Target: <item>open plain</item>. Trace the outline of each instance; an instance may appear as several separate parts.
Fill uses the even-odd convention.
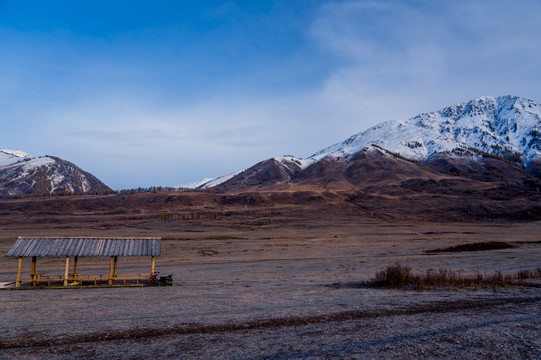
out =
[[[134,1],[0,1],[0,360],[41,359],[242,359],[541,359],[541,26],[541,0],[404,1],[400,0]]]
[[[387,210],[392,206],[381,197],[380,210],[360,207],[343,200],[346,195],[305,191],[301,193],[223,195],[202,193],[171,193],[4,200],[0,203],[0,283],[15,280],[17,259],[4,256],[18,236],[162,236],[162,252],[156,267],[163,274],[173,273],[175,286],[154,288],[136,287],[48,289],[44,287],[0,291],[0,359],[76,358],[93,359],[229,358],[233,359],[352,358],[511,358],[538,359],[541,352],[541,293],[535,281],[528,286],[487,289],[440,288],[425,290],[388,290],[359,287],[359,282],[371,279],[377,271],[395,263],[408,264],[416,273],[449,269],[468,274],[501,272],[506,274],[541,266],[541,222],[483,218],[474,222],[457,219],[456,211],[451,219],[435,212],[428,222],[421,220],[414,209]],[[505,241],[517,246],[511,249],[453,253],[425,253],[429,250],[484,241]],[[149,273],[149,258],[119,258],[118,273]],[[80,258],[80,273],[108,273],[108,259]],[[63,273],[63,258],[38,258],[38,271],[54,276]],[[25,259],[23,273],[29,273],[30,261]],[[282,197],[279,201],[266,202],[264,198]]]

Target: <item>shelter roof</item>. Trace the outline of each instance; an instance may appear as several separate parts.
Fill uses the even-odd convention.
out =
[[[19,237],[18,239],[5,256],[27,257],[30,256],[160,256],[161,238],[114,238],[92,237]]]

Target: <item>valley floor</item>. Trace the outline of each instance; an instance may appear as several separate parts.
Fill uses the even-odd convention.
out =
[[[94,229],[92,234],[105,236],[162,236],[162,255],[156,263],[162,274],[174,273],[175,286],[152,288],[93,288],[0,290],[0,359],[76,358],[81,359],[244,358],[248,359],[341,358],[412,358],[490,359],[499,358],[538,359],[541,352],[541,290],[535,287],[488,289],[440,289],[421,291],[380,290],[347,286],[373,277],[375,272],[395,263],[408,264],[416,273],[449,268],[467,273],[501,271],[505,274],[541,266],[541,222],[447,223],[389,222],[363,217],[325,216],[258,225],[239,223],[234,220],[211,221],[120,223]],[[5,221],[0,238],[0,283],[15,279],[16,260],[4,256],[18,235],[89,235],[74,224],[36,222],[25,227]],[[426,250],[480,241],[505,241],[515,243],[517,248],[477,252],[426,254]],[[119,273],[148,272],[151,260],[120,258]],[[108,259],[81,258],[78,266],[82,273],[108,272]],[[38,270],[53,275],[63,271],[63,259],[38,258]],[[26,258],[23,271],[29,272],[30,261]]]

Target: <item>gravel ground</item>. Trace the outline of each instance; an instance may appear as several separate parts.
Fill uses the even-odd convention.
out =
[[[462,290],[402,291],[342,288],[337,289],[323,284],[293,287],[289,286],[236,284],[227,286],[177,286],[170,288],[135,288],[3,291],[0,306],[3,319],[0,328],[0,359],[40,359],[45,358],[114,359],[210,358],[243,359],[408,358],[537,359],[541,357],[541,292],[537,289]]]

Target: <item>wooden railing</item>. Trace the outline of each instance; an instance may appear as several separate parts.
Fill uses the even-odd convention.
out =
[[[69,275],[67,279],[69,285],[81,285],[85,282],[93,282],[95,286],[100,282],[107,282],[110,280],[109,275],[105,275],[101,274],[97,275],[91,274],[83,274],[75,273]],[[58,283],[56,282],[64,283],[64,276],[58,275],[44,275],[41,273],[35,273],[37,274],[32,274],[30,279],[21,279],[21,282],[29,282],[34,286],[39,285],[42,283],[46,282],[49,287],[53,283]],[[117,274],[112,277],[112,281],[122,281],[125,286],[126,281],[135,280],[138,285],[142,279],[142,283],[150,278],[151,274]]]

